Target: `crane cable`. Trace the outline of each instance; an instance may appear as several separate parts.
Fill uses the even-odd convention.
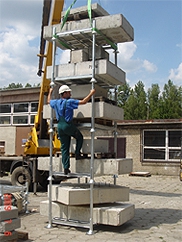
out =
[[[69,15],[71,9],[76,2],[78,0],[74,0],[67,10],[66,9],[66,13],[65,13],[61,27],[61,31],[63,27],[66,22]],[[91,1],[93,0],[88,0],[87,6],[89,19],[90,19],[91,27],[92,25],[92,12],[91,9],[92,11],[91,5]]]

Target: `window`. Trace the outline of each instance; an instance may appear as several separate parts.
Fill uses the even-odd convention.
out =
[[[35,115],[31,115],[30,118],[30,124],[34,124]]]
[[[11,124],[11,116],[0,116],[0,124]]]
[[[143,161],[152,161],[171,162],[180,161],[181,151],[181,131],[179,130],[144,130],[143,133]]]
[[[0,104],[0,113],[11,113],[11,104]]]
[[[6,125],[33,125],[34,123],[34,118],[37,113],[38,107],[38,102],[34,102],[30,103],[23,103],[5,104],[1,104],[0,107],[0,124],[1,126]]]
[[[28,116],[13,116],[13,124],[28,124]]]
[[[38,103],[31,103],[31,112],[37,112],[38,110]]]
[[[13,109],[14,113],[24,112],[28,112],[28,103],[17,103],[19,104],[14,104],[14,111]]]

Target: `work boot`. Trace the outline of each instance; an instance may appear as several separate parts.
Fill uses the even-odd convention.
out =
[[[64,169],[64,174],[66,175],[70,173],[71,173],[70,169],[66,168],[68,169]]]
[[[84,159],[84,157],[80,154],[75,154],[75,159],[77,160]]]

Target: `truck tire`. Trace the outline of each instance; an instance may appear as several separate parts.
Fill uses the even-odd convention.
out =
[[[11,181],[12,185],[20,186],[24,186],[26,185],[26,181],[28,182],[29,186],[29,190],[32,191],[32,181],[30,172],[26,168],[22,167],[18,167],[14,169],[11,176]]]
[[[40,172],[39,175],[39,183],[42,188],[47,191],[47,186],[49,183],[48,179],[49,175],[50,174],[46,172],[42,174]]]

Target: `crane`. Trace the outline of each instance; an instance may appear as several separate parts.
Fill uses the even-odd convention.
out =
[[[25,156],[37,157],[40,156],[49,156],[49,133],[48,131],[49,127],[46,119],[43,119],[43,106],[45,103],[45,98],[49,92],[50,84],[50,80],[46,79],[46,71],[47,67],[52,65],[52,42],[45,43],[47,42],[43,38],[43,32],[44,26],[57,24],[61,22],[61,13],[63,9],[64,0],[44,0],[43,5],[42,26],[41,31],[40,50],[40,54],[38,54],[39,58],[39,69],[37,74],[42,77],[42,81],[40,91],[37,116],[36,114],[34,121],[34,125],[31,130],[28,138],[25,144],[24,148],[24,152]],[[60,149],[60,142],[57,136],[57,132],[55,132],[53,136],[53,154]]]

